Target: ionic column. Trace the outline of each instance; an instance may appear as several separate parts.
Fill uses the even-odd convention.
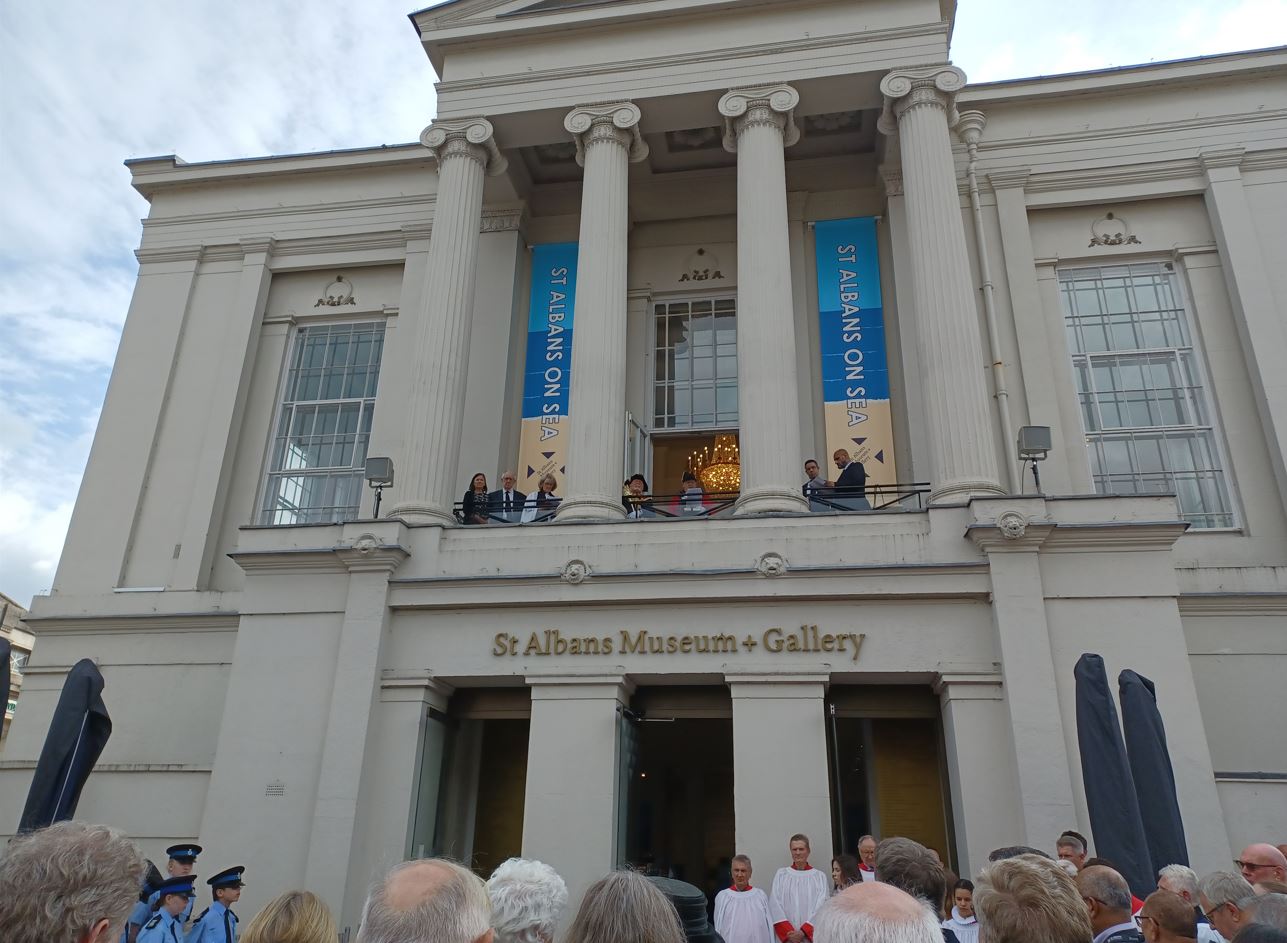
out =
[[[984,494],[1004,493],[999,479],[984,356],[968,258],[949,132],[957,117],[952,95],[966,84],[964,72],[950,65],[890,72],[880,83],[886,106],[877,126],[884,134],[899,134],[919,358],[930,438],[931,501],[956,501]]]
[[[455,481],[466,398],[466,379],[483,195],[484,176],[501,174],[508,164],[495,143],[492,124],[483,117],[437,120],[421,134],[421,141],[438,161],[439,176],[432,235],[426,267],[427,290],[412,344],[413,369],[406,412],[403,467],[399,468],[398,499],[388,513],[413,523],[453,523],[453,497],[461,483]]]
[[[614,520],[625,516],[621,501],[622,468],[621,464],[625,406],[627,302],[628,164],[645,159],[649,151],[639,132],[640,109],[631,102],[578,106],[566,116],[565,127],[576,139],[578,163],[585,167],[579,235],[575,321],[568,412],[571,425],[568,449],[567,496],[556,514],[560,520]]]
[[[736,514],[808,511],[798,485],[801,450],[799,399],[794,372],[796,362],[789,233],[784,150],[800,138],[792,116],[800,95],[789,85],[731,90],[720,99],[718,108],[725,121],[724,148],[737,154],[738,242],[737,341],[741,491]]]

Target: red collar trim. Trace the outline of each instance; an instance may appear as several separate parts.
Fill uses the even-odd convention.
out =
[[[729,889],[735,892],[741,893],[753,889],[753,887],[748,884],[745,889],[740,889],[735,885],[730,885]]]
[[[862,871],[870,873],[874,873],[874,869],[869,867],[864,864],[860,862],[859,867],[860,871]]]
[[[807,864],[803,868],[797,867],[794,863],[791,865],[791,869],[797,871],[804,871],[813,870],[812,866]]]

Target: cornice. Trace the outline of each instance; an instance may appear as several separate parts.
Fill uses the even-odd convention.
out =
[[[1199,130],[1204,131],[1232,125],[1287,121],[1287,109],[1267,109],[1258,111],[1190,118],[1145,125],[1108,126],[1091,130],[1059,132],[1042,135],[1008,138],[992,138],[982,141],[979,146],[980,153],[1036,148],[1069,143],[1105,140],[1117,142],[1131,138],[1150,138],[1166,132]]]
[[[235,221],[251,218],[278,219],[332,213],[350,216],[357,212],[371,209],[432,207],[436,201],[436,194],[424,193],[341,201],[196,213],[162,217],[149,217],[143,220],[144,231]],[[422,211],[418,215],[428,215]]]
[[[1287,615],[1287,593],[1259,592],[1236,592],[1186,593],[1182,591],[1178,603],[1182,615],[1213,617],[1278,616]]]
[[[987,172],[986,177],[991,188],[995,191],[1006,189],[1025,189],[1032,174],[1031,168],[1023,167],[1019,168],[1005,169]]]
[[[168,247],[140,248],[135,250],[134,254],[140,265],[156,264],[176,262],[197,262],[202,259],[205,247],[199,244]]]
[[[1064,524],[1058,524],[1043,546],[1043,551],[1052,552],[1150,551],[1169,550],[1188,529],[1188,523],[1180,520],[1147,522],[1140,521]]]
[[[100,615],[41,617],[27,617],[25,621],[38,627],[38,637],[53,634],[132,634],[142,632],[198,633],[236,631],[239,624],[240,612],[218,612],[214,613],[194,613],[166,614],[146,613],[105,616]]]
[[[820,37],[812,37],[727,48],[714,48],[698,53],[685,53],[632,60],[630,67],[636,73],[651,69],[662,69],[706,63],[726,63],[732,60],[782,53],[807,54],[832,47],[849,49],[867,47],[882,40],[946,35],[948,28],[943,22],[876,31],[865,31]],[[564,67],[439,82],[435,86],[440,99],[461,92],[484,90],[512,85],[518,82],[525,84],[616,74],[623,70],[620,61],[586,66]]]

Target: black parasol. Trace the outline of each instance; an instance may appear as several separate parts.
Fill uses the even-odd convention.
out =
[[[1189,864],[1184,828],[1177,797],[1175,779],[1167,745],[1164,725],[1158,709],[1155,684],[1150,680],[1127,668],[1119,674],[1119,692],[1125,741],[1144,831],[1154,873],[1170,864]]]
[[[83,787],[111,734],[112,724],[102,698],[104,679],[92,659],[81,659],[69,672],[63,686],[34,775],[19,827],[20,832],[35,830],[73,817]]]
[[[1079,658],[1074,669],[1077,729],[1083,780],[1096,854],[1111,861],[1126,880],[1135,895],[1143,899],[1156,888],[1137,798],[1115,705],[1102,658],[1088,652]]]

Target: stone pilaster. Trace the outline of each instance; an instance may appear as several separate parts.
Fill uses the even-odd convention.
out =
[[[799,395],[791,370],[782,367],[796,364],[790,248],[784,149],[800,139],[793,112],[800,95],[788,84],[728,91],[717,104],[725,122],[724,147],[737,154],[738,228],[738,321],[739,431],[742,477],[737,513],[800,512],[808,510],[798,485],[801,449]]]
[[[421,134],[421,141],[437,159],[439,179],[432,234],[426,266],[426,286],[423,310],[413,313],[420,321],[414,332],[411,380],[407,407],[402,467],[396,501],[388,514],[413,523],[453,523],[452,502],[459,483],[455,480],[466,397],[466,383],[483,193],[484,176],[501,174],[507,165],[495,142],[491,123],[482,117],[437,120]]]
[[[962,500],[976,495],[1001,493],[985,372],[986,367],[960,208],[949,129],[957,120],[953,94],[965,86],[965,73],[950,65],[890,72],[880,83],[886,106],[877,127],[884,133],[900,135],[902,168],[919,356],[930,438],[931,502]]]
[[[621,463],[625,408],[627,306],[628,164],[645,159],[649,151],[639,132],[640,109],[630,102],[578,106],[565,117],[565,129],[576,138],[577,160],[584,168],[579,240],[577,296],[568,412],[571,425],[568,452],[566,497],[558,511],[559,520],[613,520],[625,516],[620,498],[623,473]]]

